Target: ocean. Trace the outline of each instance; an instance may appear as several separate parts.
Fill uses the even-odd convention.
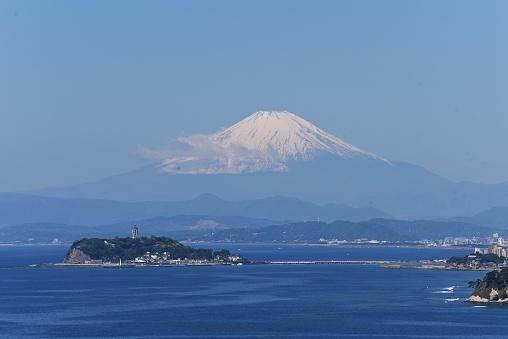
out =
[[[411,269],[389,269],[366,265],[262,265],[117,269],[27,268],[27,264],[62,261],[67,246],[0,246],[0,338],[273,338],[277,337],[296,338],[506,338],[508,331],[508,308],[498,304],[480,307],[462,301],[472,292],[467,283],[483,276],[485,272]],[[290,260],[377,259],[382,260],[443,258],[469,253],[464,249],[439,249],[388,247],[336,247],[289,245],[228,244],[194,244],[195,247],[227,248],[253,260]]]

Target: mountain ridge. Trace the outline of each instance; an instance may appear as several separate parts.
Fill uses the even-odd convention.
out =
[[[177,201],[152,201],[130,202],[95,199],[50,197],[29,195],[16,193],[0,193],[0,227],[18,224],[37,222],[46,222],[67,224],[92,225],[108,224],[140,219],[162,216],[186,215],[207,215],[220,217],[231,216],[240,216],[248,218],[263,219],[274,221],[306,220],[319,218],[323,220],[342,219],[359,221],[370,219],[374,217],[389,217],[387,213],[371,208],[358,208],[342,205],[319,205],[287,197],[268,197],[263,199],[239,201],[229,201],[210,194],[203,194],[189,200]]]
[[[330,223],[311,221],[266,226],[258,229],[231,229],[192,235],[190,240],[196,241],[257,242],[304,242],[320,242],[330,240],[353,241],[359,239],[363,239],[383,241],[406,241],[437,240],[449,237],[469,237],[476,236],[483,237],[490,236],[496,229],[458,222],[423,220],[417,220],[413,221],[405,220],[375,219],[357,223],[338,220]]]
[[[462,222],[426,220],[414,220],[374,219],[368,221],[354,222],[339,220],[328,223],[320,221],[303,221],[280,223],[274,223],[264,220],[258,220],[241,217],[221,217],[190,215],[183,215],[171,217],[158,217],[142,220],[133,220],[119,223],[94,226],[86,226],[51,223],[37,223],[23,224],[0,228],[0,242],[16,241],[26,243],[48,243],[56,239],[60,241],[69,242],[85,237],[107,237],[128,236],[132,225],[137,225],[141,236],[170,236],[180,240],[222,242],[320,242],[324,239],[329,240],[347,240],[366,239],[384,241],[405,241],[436,240],[448,237],[486,237],[495,232],[505,233],[507,229],[490,228]],[[246,221],[252,223],[246,226]]]

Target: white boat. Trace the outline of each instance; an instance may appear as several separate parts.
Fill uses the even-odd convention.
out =
[[[445,299],[446,302],[455,302],[461,300],[458,298],[452,298],[448,299]]]

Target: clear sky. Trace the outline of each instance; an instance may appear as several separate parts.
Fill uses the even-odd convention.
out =
[[[386,158],[414,163],[457,181],[499,182],[508,180],[508,1],[294,1],[4,1],[0,1],[0,191],[21,190],[82,182],[131,170],[146,163],[138,154],[139,147],[161,147],[173,136],[211,132],[231,124],[259,109],[285,109],[298,114],[343,139]]]

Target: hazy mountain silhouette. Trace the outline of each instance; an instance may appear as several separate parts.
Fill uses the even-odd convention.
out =
[[[389,216],[384,213],[372,208],[353,208],[348,206],[331,204],[321,206],[292,198],[280,197],[273,197],[257,200],[233,202],[224,200],[209,194],[205,194],[191,200],[171,202],[153,201],[132,203],[108,200],[90,199],[54,198],[12,193],[0,193],[0,226],[41,222],[62,224],[85,225],[93,225],[108,224],[164,216],[168,217],[178,215],[240,216],[257,219],[256,226],[260,226],[260,222],[265,219],[273,223],[278,220],[315,220],[319,219],[329,221],[339,219],[356,221]]]

